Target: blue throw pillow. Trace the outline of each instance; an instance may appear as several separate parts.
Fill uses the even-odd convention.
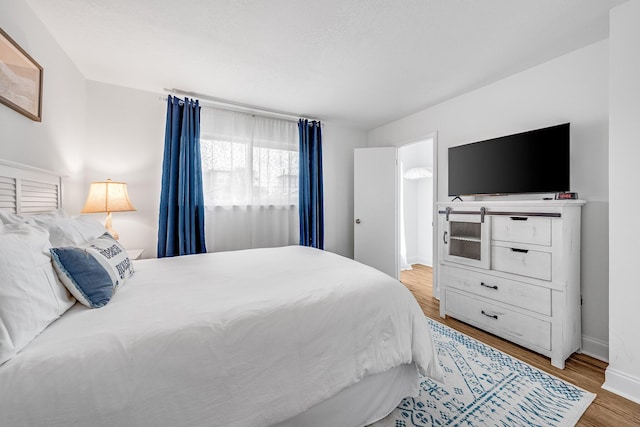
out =
[[[73,246],[54,248],[50,249],[56,271],[60,279],[74,297],[85,306],[92,308],[102,307],[108,303],[116,291],[134,272],[132,264],[124,248],[110,234],[106,233],[104,235],[92,241],[80,246]]]

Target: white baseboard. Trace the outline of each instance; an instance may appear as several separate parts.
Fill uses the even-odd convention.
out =
[[[608,343],[594,338],[583,335],[582,338],[582,346],[581,353],[595,358],[608,363],[609,359],[609,350]]]
[[[424,259],[417,257],[412,257],[407,259],[408,263],[412,265],[415,264],[419,264],[429,266],[433,266],[425,259]]]
[[[632,377],[609,367],[605,370],[605,382],[601,387],[632,401],[640,404],[640,379]]]

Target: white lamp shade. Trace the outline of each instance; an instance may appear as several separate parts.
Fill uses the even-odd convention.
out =
[[[136,211],[129,199],[127,189],[126,183],[122,182],[113,182],[110,179],[104,182],[93,182],[90,184],[89,193],[84,207],[81,212],[84,213],[110,212]]]

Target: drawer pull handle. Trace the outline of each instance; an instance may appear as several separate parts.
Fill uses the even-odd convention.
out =
[[[482,309],[481,313],[486,316],[497,320],[498,318],[498,316],[494,314],[489,314],[483,310]]]
[[[511,251],[521,253],[526,253],[524,254],[528,253],[529,250],[525,249],[515,248],[511,248],[510,247]]]
[[[481,286],[492,289],[497,290],[498,290],[498,286],[496,285],[488,285],[483,282],[481,282]]]
[[[521,217],[515,216],[511,216],[510,219],[514,221],[526,221],[529,219],[526,217]]]

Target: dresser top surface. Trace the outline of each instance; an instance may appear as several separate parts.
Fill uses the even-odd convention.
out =
[[[573,207],[582,206],[587,203],[585,200],[576,199],[576,200],[539,200],[494,200],[457,201],[439,202],[436,203],[437,206],[456,208],[454,207],[474,207],[478,208],[483,207],[551,207],[555,208],[562,207]]]

